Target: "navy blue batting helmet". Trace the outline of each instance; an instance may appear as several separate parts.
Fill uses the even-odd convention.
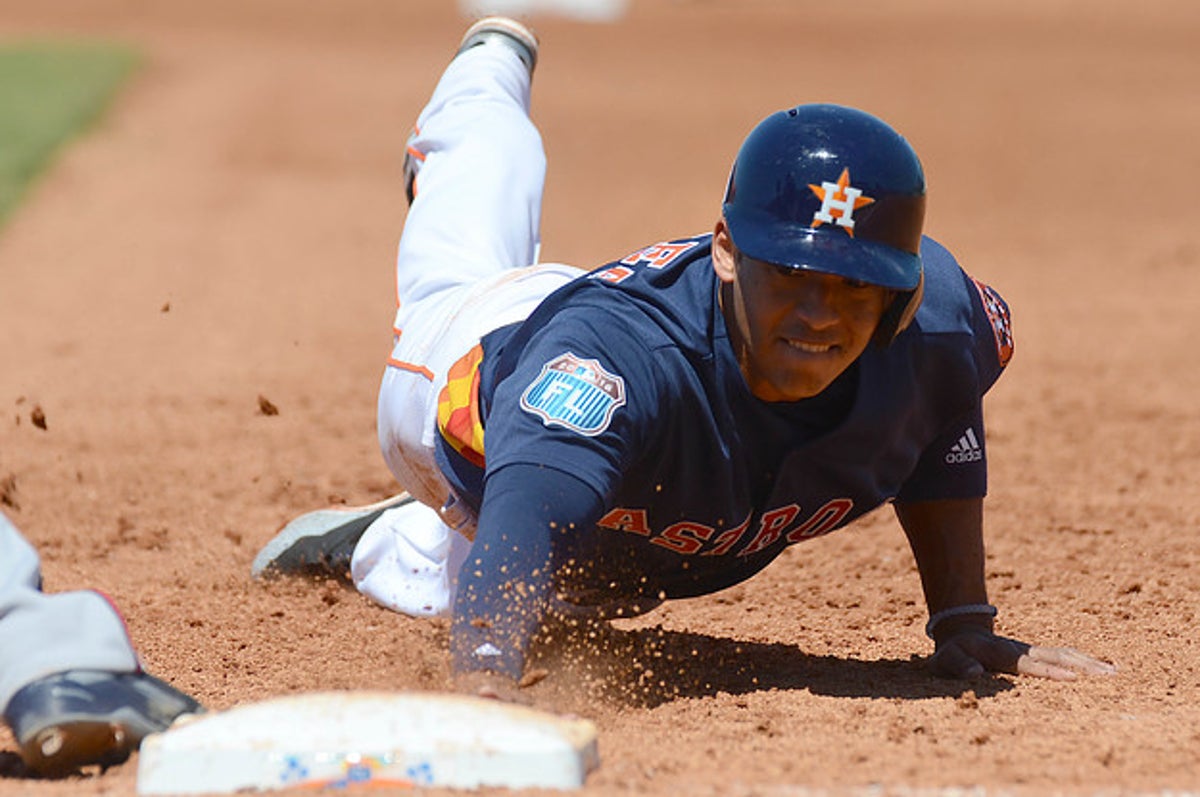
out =
[[[882,120],[856,109],[830,104],[807,104],[773,114],[761,122],[744,141],[731,172],[722,211],[733,243],[742,253],[757,260],[798,269],[825,272],[892,289],[918,302],[923,273],[919,252],[925,204],[925,185],[922,167],[909,143]],[[915,312],[915,303],[902,309]]]

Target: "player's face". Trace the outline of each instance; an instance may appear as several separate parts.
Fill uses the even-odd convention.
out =
[[[742,373],[753,394],[761,400],[773,402],[795,401],[820,394],[865,351],[893,294],[887,289],[830,274],[790,269],[751,259],[737,252],[721,221],[714,237],[714,267],[722,283],[722,309]]]

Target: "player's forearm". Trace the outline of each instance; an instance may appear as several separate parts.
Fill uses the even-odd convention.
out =
[[[984,549],[982,531],[982,498],[896,503],[896,512],[908,538],[918,567],[928,608],[932,614],[953,607],[988,603],[984,567]]]
[[[489,502],[486,498],[472,551],[460,572],[450,637],[452,668],[456,674],[482,671],[502,674],[515,680],[522,676],[528,647],[545,617],[550,581],[550,531],[545,522],[503,505],[512,501]],[[506,529],[519,529],[521,533],[509,533]]]
[[[524,671],[528,647],[540,624],[545,612],[545,600],[527,600],[499,601],[500,606],[478,607],[469,593],[461,593],[455,607],[450,639],[451,661],[452,670],[455,675],[477,672],[497,673],[515,681],[520,679]]]
[[[460,572],[451,635],[452,667],[456,673],[493,672],[518,680],[523,672],[529,645],[545,619],[556,577],[556,548],[562,548],[562,537],[598,518],[601,508],[599,496],[581,480],[556,470],[528,465],[512,465],[488,476],[473,550]]]

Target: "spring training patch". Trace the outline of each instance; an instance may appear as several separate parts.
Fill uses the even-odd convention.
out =
[[[541,418],[546,426],[559,425],[587,436],[595,436],[606,430],[616,410],[625,404],[625,384],[622,378],[605,370],[597,360],[580,358],[572,353],[567,352],[546,363],[539,374],[522,395],[520,404],[524,410]]]

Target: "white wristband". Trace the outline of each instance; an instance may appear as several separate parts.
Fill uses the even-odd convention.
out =
[[[993,618],[997,615],[998,611],[996,607],[989,604],[966,604],[941,610],[931,615],[925,627],[925,633],[929,638],[934,639],[934,631],[941,622],[952,617],[964,615],[987,615]]]

